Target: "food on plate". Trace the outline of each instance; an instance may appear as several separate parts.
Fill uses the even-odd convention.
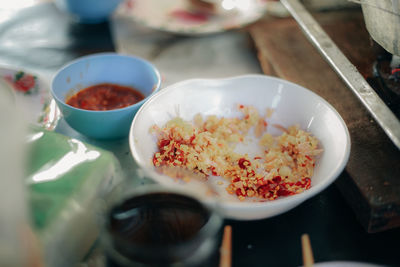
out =
[[[235,194],[241,201],[249,198],[263,201],[276,199],[276,198],[300,193],[310,188],[314,168],[317,156],[323,151],[318,148],[319,140],[310,133],[300,129],[295,125],[285,128],[281,126],[273,126],[282,130],[282,134],[273,136],[267,132],[269,126],[267,120],[271,113],[270,109],[266,109],[266,115],[261,115],[255,107],[250,106],[238,105],[238,110],[243,114],[238,117],[228,118],[212,115],[204,118],[199,114],[194,117],[193,122],[186,121],[179,117],[173,118],[160,128],[156,124],[150,129],[157,137],[158,150],[153,157],[153,164],[157,167],[163,166],[182,167],[211,179],[211,176],[220,176],[226,179],[229,183],[226,189],[230,194]],[[250,138],[255,138],[258,142],[259,154],[249,155],[251,151],[247,153],[239,152],[238,145],[245,146],[251,142]]]
[[[203,12],[207,14],[215,14],[217,9],[216,4],[206,0],[191,0],[187,2],[189,3],[189,9],[199,12]]]
[[[129,87],[115,84],[107,83],[102,83],[100,84],[94,85],[84,89],[73,95],[66,100],[67,104],[77,108],[89,110],[93,110],[100,111],[117,109],[126,107],[134,104],[144,99],[144,95],[136,89]]]

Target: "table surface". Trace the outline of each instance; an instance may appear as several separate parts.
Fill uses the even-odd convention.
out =
[[[350,179],[339,179],[336,184],[341,192],[355,212],[358,219],[368,232],[378,232],[400,226],[400,168],[398,164],[400,157],[400,151],[392,142],[356,96],[311,43],[303,32],[299,31],[299,26],[293,18],[277,18],[267,17],[250,26],[249,31],[257,49],[259,60],[265,74],[277,73],[279,77],[289,80],[305,87],[327,100],[338,112],[346,123],[352,140],[350,157],[345,169]],[[379,93],[383,91],[378,85],[381,81],[375,77],[373,69],[378,57],[383,58],[384,50],[371,41],[369,34],[365,26],[363,15],[359,8],[343,10],[324,12],[316,12],[313,16],[344,54],[369,83],[375,84],[375,90]],[[396,98],[392,96],[389,101],[394,103]]]
[[[189,37],[160,32],[146,28],[125,17],[116,14],[109,22],[96,25],[80,25],[58,10],[50,1],[23,8],[18,11],[14,10],[0,20],[0,65],[19,67],[33,71],[49,82],[56,70],[69,61],[82,55],[105,51],[115,51],[132,54],[148,59],[158,67],[163,77],[163,87],[178,81],[194,78],[219,78],[251,73],[262,73],[256,54],[246,30],[232,31],[198,37]],[[334,184],[324,191],[289,212],[269,219],[253,221],[225,221],[233,227],[233,266],[300,266],[302,262],[300,237],[304,233],[309,234],[316,262],[339,261],[357,261],[396,266],[400,265],[400,228],[369,235],[362,227]],[[57,126],[56,131],[114,152],[128,177],[134,177],[136,166],[130,154],[128,140],[124,139],[104,142],[89,139],[72,130],[62,118]],[[337,179],[344,179],[344,174]]]

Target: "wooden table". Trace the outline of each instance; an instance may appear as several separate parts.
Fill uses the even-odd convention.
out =
[[[344,119],[350,131],[352,144],[350,157],[347,167],[336,183],[343,195],[354,211],[358,219],[368,232],[377,232],[400,226],[400,152],[391,142],[382,130],[372,118],[361,103],[306,38],[293,18],[278,19],[269,17],[249,27],[250,34],[254,41],[260,63],[264,73],[281,77],[299,84],[315,92],[324,98],[334,106]],[[371,76],[372,65],[376,58],[376,52],[365,26],[361,10],[355,9],[330,12],[322,12],[315,14],[315,18],[342,51],[365,77]]]

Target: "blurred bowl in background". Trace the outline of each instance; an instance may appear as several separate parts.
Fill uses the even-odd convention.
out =
[[[61,0],[56,0],[55,3],[60,10],[69,14],[76,18],[79,22],[91,24],[98,23],[106,21],[119,4],[123,1],[121,0]]]
[[[150,95],[159,90],[161,81],[159,72],[156,67],[149,62],[138,57],[113,53],[101,53],[82,57],[68,64],[60,69],[55,75],[52,81],[51,88],[51,92],[66,122],[74,129],[82,134],[95,139],[113,139],[127,137],[131,123],[137,111]],[[88,110],[74,107],[65,103],[68,98],[85,88],[102,83],[114,84],[133,88],[143,94],[144,98],[135,104],[121,108],[109,110]]]

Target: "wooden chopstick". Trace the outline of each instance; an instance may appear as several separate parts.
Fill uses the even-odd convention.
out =
[[[312,250],[310,242],[309,235],[307,234],[303,234],[301,237],[302,250],[303,262],[303,266],[306,267],[312,267],[314,263],[313,253]]]
[[[219,267],[231,267],[232,257],[232,228],[230,225],[226,225],[224,228],[223,238],[222,243],[220,249],[220,258]]]

